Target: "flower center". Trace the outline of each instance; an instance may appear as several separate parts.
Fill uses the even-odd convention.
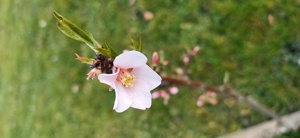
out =
[[[136,80],[134,75],[130,73],[132,70],[133,69],[129,69],[125,70],[121,69],[119,74],[117,80],[121,82],[123,86],[127,87],[125,88],[129,87],[133,87],[133,84]]]

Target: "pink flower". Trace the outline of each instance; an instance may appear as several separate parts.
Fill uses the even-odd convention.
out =
[[[135,51],[130,51],[119,55],[115,58],[114,63],[114,70],[112,74],[101,74],[97,77],[101,82],[107,84],[115,89],[116,97],[113,109],[117,112],[122,112],[126,110],[131,107],[138,109],[145,110],[146,108],[150,108],[151,104],[151,95],[150,91],[152,90],[161,84],[161,77],[146,64],[147,60],[146,56],[139,52]]]

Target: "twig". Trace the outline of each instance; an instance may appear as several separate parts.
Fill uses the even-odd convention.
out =
[[[181,79],[173,77],[163,77],[163,84],[166,85],[175,84],[189,86],[200,88],[206,90],[214,91],[216,92],[220,92],[219,87],[211,85],[207,85],[206,83],[199,81],[191,81],[188,83],[185,79]]]
[[[209,91],[213,91],[217,93],[222,93],[227,95],[244,103],[248,105],[248,106],[264,115],[278,120],[278,125],[282,124],[281,123],[280,117],[270,109],[269,109],[261,104],[257,101],[249,96],[247,97],[244,96],[239,92],[235,90],[229,88],[225,86],[220,86],[220,87],[212,85],[210,85],[200,81],[191,81],[191,79],[188,83],[185,79],[181,79],[173,77],[164,77],[163,80],[163,84],[167,85],[174,84],[181,85],[190,86],[202,89],[203,90]]]

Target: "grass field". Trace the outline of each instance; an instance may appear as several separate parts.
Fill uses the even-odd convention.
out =
[[[109,42],[118,52],[128,48],[131,42],[129,38],[141,36],[144,50],[149,57],[154,50],[164,50],[171,64],[167,68],[170,74],[175,73],[174,68],[184,65],[181,60],[186,50],[198,45],[202,48],[200,54],[194,58],[191,68],[191,79],[204,81],[210,84],[221,85],[225,72],[229,72],[231,76],[230,84],[245,95],[250,95],[265,105],[281,115],[299,110],[300,86],[300,2],[296,0],[288,2],[284,0],[246,1],[233,0],[229,1],[194,0],[136,1],[131,7],[126,0],[117,1],[93,0],[88,2],[67,0],[63,1],[19,0],[0,0],[0,7],[0,77],[0,138],[72,138],[135,137],[143,138],[162,137],[208,138],[217,136],[250,126],[268,119],[255,111],[245,115],[241,114],[240,110],[249,110],[246,105],[220,100],[217,106],[196,107],[196,102],[198,97],[202,92],[185,87],[179,87],[180,92],[171,98],[168,106],[164,105],[161,99],[154,100],[151,108],[145,111],[131,109],[121,114],[115,113],[112,109],[115,96],[113,92],[109,92],[106,85],[100,84],[98,80],[86,80],[85,74],[89,71],[88,67],[75,60],[74,52],[84,56],[93,57],[94,53],[82,43],[73,40],[65,36],[57,29],[52,11],[57,11],[83,28],[90,31],[100,43]],[[147,11],[152,12],[154,16],[151,20],[146,21],[142,15]]]

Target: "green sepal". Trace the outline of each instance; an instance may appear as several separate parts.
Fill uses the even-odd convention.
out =
[[[134,49],[134,50],[142,52],[142,49],[141,38],[138,40],[134,40],[136,39],[131,38],[132,45],[132,49]]]
[[[101,47],[97,47],[94,49],[98,51],[97,52],[102,54],[104,56],[109,57],[109,53],[108,55],[109,51],[108,50]]]
[[[106,41],[105,46],[108,51],[109,58],[110,57],[114,59],[117,55],[118,55],[115,50],[111,47],[109,43],[108,44]]]
[[[81,29],[76,25],[55,11],[53,11],[53,13],[56,19],[58,20],[57,25],[60,30],[67,36],[76,40],[84,42],[91,48],[95,51],[93,47],[97,44],[94,43],[95,41],[91,35],[85,31]]]
[[[91,58],[83,57],[82,57],[75,53],[75,54],[77,58],[75,58],[83,63],[91,65],[93,65],[95,60]]]
[[[113,59],[118,55],[114,49],[107,43],[105,43],[104,47],[106,48],[98,47],[94,48],[100,53],[105,56],[107,56]]]

